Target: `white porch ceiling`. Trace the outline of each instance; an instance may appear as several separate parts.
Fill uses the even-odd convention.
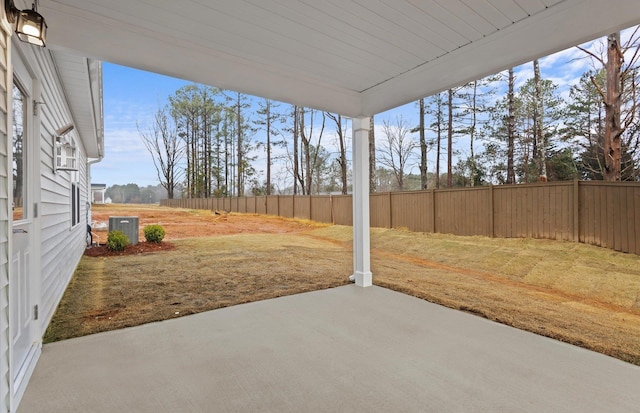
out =
[[[640,23],[640,6],[636,0],[204,0],[41,0],[39,10],[49,23],[48,46],[72,49],[85,56],[228,89],[334,112],[349,116],[372,115],[457,85]]]

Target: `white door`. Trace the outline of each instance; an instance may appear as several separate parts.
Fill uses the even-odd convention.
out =
[[[12,345],[12,366],[14,389],[19,387],[37,343],[34,339],[36,310],[33,304],[32,290],[33,274],[32,238],[33,220],[30,198],[33,177],[29,176],[34,162],[32,146],[32,111],[29,94],[31,83],[29,78],[15,76],[13,90],[13,123],[12,127],[13,139],[13,158],[12,251],[9,287],[10,295],[10,326]]]

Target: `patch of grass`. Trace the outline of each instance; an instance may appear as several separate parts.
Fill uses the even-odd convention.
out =
[[[463,269],[488,273],[506,279],[529,285],[547,288],[567,294],[584,296],[604,303],[621,306],[630,310],[635,299],[640,293],[640,256],[615,252],[588,245],[561,241],[526,239],[496,239],[476,236],[466,237],[437,234],[408,233],[386,229],[372,229],[372,248],[399,254],[406,254],[438,263],[455,266]]]
[[[45,338],[46,342],[171,318],[236,304],[345,284],[352,271],[352,228],[247,214],[214,215],[210,212],[160,208],[134,209],[119,210],[128,215],[140,214],[141,219],[167,221],[167,237],[176,232],[194,237],[174,241],[176,249],[159,253],[101,258],[84,257],[56,313]],[[373,228],[371,232],[372,268],[375,284],[539,334],[565,341],[640,365],[640,257],[577,243],[529,239],[499,239],[415,233],[399,230]]]
[[[344,285],[351,270],[351,253],[329,242],[291,234],[238,234],[225,236],[194,238],[175,241],[176,249],[168,252],[114,257],[83,257],[80,264],[44,337],[45,342],[49,342],[172,318],[242,303]]]

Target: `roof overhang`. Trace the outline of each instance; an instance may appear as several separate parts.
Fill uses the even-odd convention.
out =
[[[70,50],[54,46],[51,51],[73,118],[74,125],[83,143],[88,157],[102,159],[104,152],[104,136],[101,62],[97,60],[88,58]]]
[[[41,0],[39,9],[49,24],[48,43],[77,51],[82,55],[115,63],[286,102],[325,110],[352,117],[375,114],[466,82],[640,23],[640,10],[637,0],[465,0],[438,2],[434,0],[381,0],[344,2],[337,0],[222,0],[206,2],[197,0],[174,2],[155,0],[140,2],[128,0]]]

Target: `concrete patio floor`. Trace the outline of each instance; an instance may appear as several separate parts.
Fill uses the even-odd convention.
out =
[[[378,287],[363,288],[348,286],[251,303],[162,322],[45,345],[41,358],[17,412],[22,413],[127,412],[449,412],[640,412],[640,367],[573,346],[485,320],[481,318]]]

